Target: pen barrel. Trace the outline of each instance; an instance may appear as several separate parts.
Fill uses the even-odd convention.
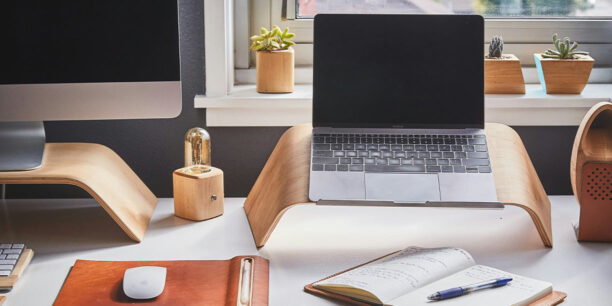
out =
[[[437,292],[440,294],[440,299],[446,299],[455,297],[463,295],[464,291],[464,289],[460,287],[455,287],[457,288],[453,288]]]

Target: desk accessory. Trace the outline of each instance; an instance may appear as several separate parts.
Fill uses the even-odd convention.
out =
[[[174,206],[174,214],[179,217],[196,221],[200,221],[219,216],[224,213],[224,196],[223,173],[219,168],[211,167],[206,169],[199,166],[191,166],[175,170],[173,174]]]
[[[258,93],[289,93],[294,91],[294,51],[292,47],[295,43],[291,40],[295,37],[295,33],[290,33],[287,27],[283,32],[278,26],[274,26],[270,31],[262,27],[259,35],[255,35],[250,38],[253,42],[250,48],[256,52],[256,88]]]
[[[0,245],[0,289],[12,289],[19,279],[30,262],[34,253],[31,249],[27,249],[24,244],[16,244],[4,243]]]
[[[512,278],[507,277],[504,277],[491,280],[468,285],[457,287],[452,288],[436,292],[428,296],[427,298],[434,301],[447,299],[461,296],[468,293],[486,289],[496,288],[499,287],[504,286],[510,282]]]
[[[0,184],[63,184],[74,185],[87,191],[104,209],[121,228],[132,240],[140,242],[143,238],[153,212],[157,204],[157,198],[125,162],[122,158],[109,148],[100,144],[86,143],[46,143],[45,147],[42,166],[37,169],[26,171],[0,172]]]
[[[566,37],[561,40],[556,32],[553,36],[553,42],[555,50],[549,49],[542,53],[533,54],[541,85],[547,94],[580,94],[588,82],[591,71],[595,61],[587,52],[577,50],[578,42],[572,42]]]
[[[397,251],[361,265],[333,275],[324,279],[305,286],[305,291],[357,305],[379,304],[392,305],[432,305],[427,296],[432,292],[447,288],[458,283],[474,282],[496,277],[512,277],[513,281],[509,285],[492,290],[488,290],[444,302],[445,305],[497,305],[501,302],[508,305],[556,305],[566,297],[564,293],[552,291],[552,284],[516,275],[496,269],[476,264],[469,253],[459,248],[440,248],[428,249],[416,247],[410,247],[401,251]],[[548,304],[535,304],[542,301]]]
[[[309,183],[310,145],[312,130],[311,124],[301,124],[291,128],[282,135],[250,192],[244,206],[256,246],[260,247],[264,246],[279,220],[288,209],[299,204],[315,204],[308,199]],[[495,179],[498,201],[506,205],[518,206],[528,213],[535,225],[542,241],[545,246],[552,247],[552,236],[550,202],[519,136],[514,130],[504,124],[489,123],[485,125],[492,169]]]
[[[121,284],[125,269],[142,266],[157,266],[167,268],[166,286],[162,294],[153,299],[137,302],[148,305],[204,305],[261,306],[268,304],[269,263],[267,259],[257,256],[238,256],[228,260],[156,261],[99,261],[77,260],[66,280],[54,304],[58,306],[71,305],[124,305],[135,301],[124,295]],[[245,274],[244,269],[245,265],[249,269],[247,274],[248,280],[243,280]],[[246,293],[241,288],[244,283],[248,284]]]
[[[211,149],[210,136],[205,129],[198,127],[194,127],[187,131],[184,137],[184,166],[186,167],[194,165],[198,165],[211,166]]]
[[[137,267],[126,269],[124,275],[122,282],[123,284],[123,291],[125,295],[133,299],[151,299],[160,295],[163,291],[165,286],[167,269],[165,267],[145,266]]]
[[[485,59],[485,69],[484,73],[485,77],[485,94],[525,94],[525,89],[524,81],[520,61],[514,54],[503,54],[503,39],[499,36],[494,36],[489,45],[489,52]]]
[[[570,172],[572,187],[577,200],[580,205],[580,212],[579,223],[575,227],[578,241],[599,241],[612,242],[612,191],[612,104],[608,102],[602,102],[593,106],[586,114],[579,127],[573,146],[570,167]]]

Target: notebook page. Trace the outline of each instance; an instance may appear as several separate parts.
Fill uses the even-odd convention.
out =
[[[526,305],[552,292],[552,284],[547,282],[541,281],[520,276],[482,265],[475,265],[441,280],[422,287],[392,301],[388,304],[395,305],[416,305],[439,306],[472,305]],[[437,301],[428,301],[427,296],[436,292],[464,285],[467,285],[505,276],[511,277],[514,279],[505,286],[491,289],[486,289],[470,293],[463,296],[445,300]]]
[[[457,248],[440,248],[430,249],[415,247],[410,247],[398,253],[393,254],[366,265],[315,284],[334,284],[350,286],[368,291],[374,294],[382,301],[389,301],[422,286],[450,275],[475,264],[470,254],[464,250]]]

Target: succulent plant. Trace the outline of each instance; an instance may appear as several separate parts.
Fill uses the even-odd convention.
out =
[[[503,47],[504,45],[503,40],[501,36],[494,36],[491,41],[491,42],[489,46],[489,52],[488,56],[491,58],[498,58],[502,57]]]
[[[249,49],[257,51],[266,51],[287,50],[291,46],[296,44],[291,40],[296,34],[289,32],[289,28],[285,28],[283,32],[279,27],[275,25],[270,31],[263,27],[260,30],[260,35],[255,35],[250,38],[253,42]]]
[[[565,37],[562,42],[556,32],[553,36],[553,43],[556,49],[556,50],[549,49],[540,55],[544,58],[572,59],[575,58],[575,55],[588,55],[588,52],[576,50],[578,46],[578,42],[571,42],[569,38]]]

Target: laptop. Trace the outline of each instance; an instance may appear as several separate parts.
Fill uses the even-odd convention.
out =
[[[414,203],[447,206],[467,206],[489,204],[499,208],[484,127],[484,19],[476,15],[393,15],[317,14],[314,21],[313,128],[311,155],[309,199],[320,204],[394,205]]]

